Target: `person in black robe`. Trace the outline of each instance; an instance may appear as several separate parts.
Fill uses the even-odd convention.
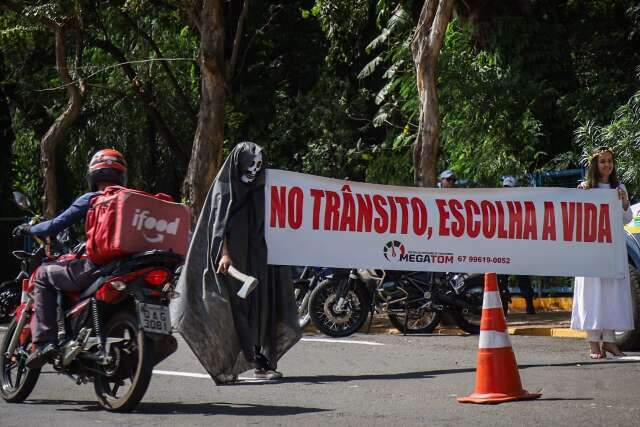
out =
[[[209,191],[195,229],[182,273],[176,289],[180,296],[171,303],[171,311],[174,328],[180,333],[217,384],[234,382],[241,372],[254,368],[256,378],[273,379],[282,376],[276,371],[278,359],[301,338],[290,268],[283,266],[267,266],[267,248],[264,234],[265,220],[265,166],[263,148],[251,142],[242,142],[234,148],[222,166]],[[230,264],[241,272],[259,279],[257,287],[244,299],[236,295],[243,284],[226,273]]]

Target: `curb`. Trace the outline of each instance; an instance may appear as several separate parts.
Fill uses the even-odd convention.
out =
[[[509,335],[528,336],[549,336],[559,338],[565,338],[582,339],[586,338],[586,332],[564,328],[536,327],[507,327]],[[433,335],[466,335],[468,334],[458,328],[452,327],[446,327],[442,328],[437,328],[433,333]],[[383,333],[396,335],[400,335],[402,333],[394,328],[388,328],[382,327],[380,328],[372,328],[370,333]]]
[[[587,337],[584,331],[573,330],[568,328],[557,328],[535,327],[510,327],[508,330],[510,335],[531,336],[549,336],[563,338],[574,338],[578,339]]]
[[[569,297],[534,297],[534,308],[538,311],[572,311],[572,297],[568,296]],[[519,296],[512,296],[511,301],[509,305],[509,309],[514,312],[526,312],[526,300]]]

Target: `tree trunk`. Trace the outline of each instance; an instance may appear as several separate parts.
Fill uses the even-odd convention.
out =
[[[65,38],[66,33],[63,27],[57,27],[55,31],[56,67],[60,78],[66,87],[69,98],[66,109],[54,122],[41,140],[41,162],[43,173],[44,194],[43,199],[44,214],[48,217],[54,217],[57,211],[57,197],[56,160],[56,149],[67,134],[68,130],[79,115],[84,101],[83,97],[84,93],[82,86],[78,87],[72,80],[68,71]]]
[[[190,161],[182,193],[187,197],[192,208],[193,220],[197,218],[205,200],[208,189],[221,165],[224,136],[224,108],[226,100],[225,62],[224,49],[224,27],[221,0],[205,0],[202,4],[202,8],[199,17],[200,46],[199,63],[201,74],[201,96],[197,127],[194,139]]]
[[[420,116],[418,133],[414,145],[414,177],[416,185],[427,187],[435,187],[437,174],[437,164],[439,152],[439,134],[440,130],[435,71],[443,42],[447,26],[451,18],[453,7],[453,0],[425,0],[411,47],[416,70],[417,84],[420,100]]]

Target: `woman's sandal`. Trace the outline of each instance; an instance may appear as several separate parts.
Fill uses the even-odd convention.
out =
[[[612,356],[617,357],[622,357],[626,356],[626,354],[618,349],[615,350],[617,351],[612,351],[609,346],[605,343],[603,343],[602,348],[603,353],[606,355],[607,352],[611,354]]]

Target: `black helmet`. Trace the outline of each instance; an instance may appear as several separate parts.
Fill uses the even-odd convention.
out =
[[[125,160],[121,153],[113,149],[104,149],[95,153],[89,163],[87,178],[88,183],[92,191],[97,191],[98,183],[103,182],[112,183],[123,186],[127,185],[127,165]]]

